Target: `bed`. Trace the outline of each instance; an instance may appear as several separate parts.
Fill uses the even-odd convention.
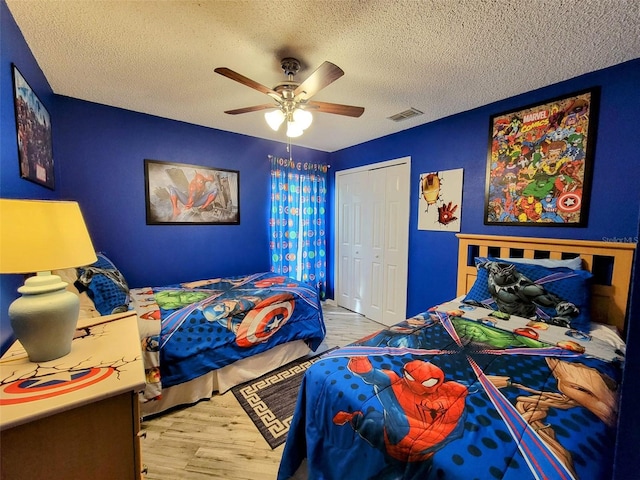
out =
[[[617,417],[618,396],[625,346],[619,334],[624,328],[635,244],[470,235],[459,234],[457,296],[398,324],[335,351],[314,364],[304,375],[277,479],[301,478],[318,479],[473,479],[603,479],[611,477]]]
[[[142,417],[159,414],[177,406],[189,405],[210,397],[215,392],[224,393],[234,386],[252,379],[311,352],[319,347],[326,333],[318,293],[314,287],[289,277],[268,272],[232,277],[208,279],[171,285],[129,289],[122,274],[104,253],[98,253],[98,260],[94,265],[71,271],[57,272],[81,298],[81,318],[100,316],[136,310],[146,377],[145,390],[140,395]]]
[[[190,282],[164,287],[137,288],[131,290],[131,304],[138,316],[147,380],[141,408],[143,416],[159,413],[175,406],[189,404],[211,396],[213,392],[223,393],[234,386],[252,379],[317,349],[326,335],[319,298],[316,288],[291,278],[268,272],[249,275]]]

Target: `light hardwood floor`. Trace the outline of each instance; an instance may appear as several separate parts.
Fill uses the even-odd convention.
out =
[[[148,470],[145,480],[192,480],[215,479],[238,480],[275,480],[284,445],[272,450],[243,410],[231,391],[187,408],[175,411],[143,422],[142,427],[147,433],[147,438],[142,440],[142,459]],[[327,332],[325,343],[326,347],[343,346],[385,327],[356,313],[326,303],[323,308]]]

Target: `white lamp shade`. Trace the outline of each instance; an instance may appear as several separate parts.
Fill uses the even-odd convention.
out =
[[[301,130],[305,130],[311,125],[313,118],[312,114],[308,111],[304,110],[298,108],[294,110],[293,115],[293,119],[295,123]]]
[[[78,204],[77,202],[59,201],[0,199],[0,273],[31,273],[88,265],[98,260]]]
[[[287,122],[287,131],[286,133],[287,137],[291,137],[293,138],[298,137],[302,135],[303,131],[295,122]]]
[[[273,110],[265,113],[265,119],[269,126],[275,131],[277,131],[284,120],[285,116],[281,109],[276,109],[278,110]]]

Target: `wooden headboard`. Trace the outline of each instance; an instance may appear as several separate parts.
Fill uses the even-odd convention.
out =
[[[472,286],[476,278],[476,268],[474,262],[476,256],[488,256],[504,258],[537,258],[566,259],[581,256],[583,268],[593,273],[592,302],[592,320],[615,326],[620,333],[625,333],[625,325],[635,247],[635,243],[610,242],[522,237],[466,234],[457,234],[459,241],[457,288],[457,296],[466,294]]]

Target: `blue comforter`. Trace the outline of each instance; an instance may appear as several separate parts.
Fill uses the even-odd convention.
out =
[[[338,350],[313,365],[305,374],[280,467],[278,480],[289,479],[306,458],[309,479],[496,479],[606,479],[611,477],[621,364],[615,352],[606,360],[589,354],[589,339],[576,340],[565,330],[535,330],[526,319],[495,318],[485,309],[465,306],[465,312],[449,304],[445,309],[434,309]],[[600,344],[593,351],[605,352]]]
[[[132,289],[132,303],[138,314],[147,376],[147,390],[144,397],[148,400],[161,396],[161,389],[185,382],[246,357],[260,353],[280,344],[296,340],[305,340],[313,351],[319,346],[326,334],[318,293],[314,287],[291,278],[271,273],[259,273],[252,275],[206,280],[159,287]]]

